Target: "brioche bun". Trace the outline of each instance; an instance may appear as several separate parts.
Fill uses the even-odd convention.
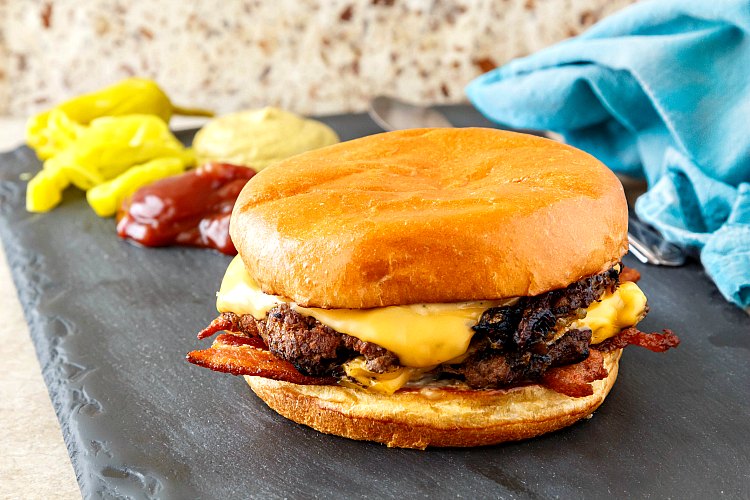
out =
[[[603,271],[618,262],[627,250],[627,208],[622,186],[613,173],[592,156],[563,144],[529,135],[484,128],[452,129],[403,130],[375,135],[304,153],[265,169],[249,181],[236,202],[230,225],[231,237],[247,269],[267,294],[284,296],[301,305],[328,308],[365,308],[418,303],[442,303],[536,295]]]
[[[401,390],[389,396],[340,386],[300,385],[252,376],[245,376],[246,381],[258,397],[282,416],[321,432],[359,440],[375,441],[394,447],[423,449],[427,447],[466,447],[487,445],[530,438],[566,427],[592,414],[602,403],[616,380],[621,349],[603,354],[608,377],[592,382],[593,394],[586,397],[572,398],[538,385],[528,385],[509,389],[456,391],[437,388],[417,390]]]
[[[280,296],[306,307],[357,309],[421,303],[447,303],[531,296],[561,288],[612,268],[627,251],[627,207],[622,187],[614,174],[590,155],[568,146],[538,137],[489,128],[409,130],[380,134],[301,154],[263,170],[249,181],[236,202],[230,224],[231,237],[246,268],[265,293]],[[280,415],[325,433],[408,448],[476,446],[529,438],[565,427],[591,414],[602,403],[617,377],[620,350],[603,355],[608,377],[592,383],[593,395],[579,398],[566,396],[537,384],[491,390],[456,389],[438,385],[401,389],[390,395],[336,385],[300,385],[253,376],[245,377],[252,390]]]

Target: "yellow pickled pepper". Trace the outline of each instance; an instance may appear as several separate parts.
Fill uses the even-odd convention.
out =
[[[132,114],[148,114],[158,116],[166,122],[174,115],[214,116],[212,112],[206,110],[186,108],[173,105],[168,97],[156,82],[148,79],[136,78],[129,78],[94,92],[75,97],[56,106],[52,109],[33,116],[27,123],[26,138],[28,145],[35,150],[40,159],[44,160],[64,150],[80,135],[85,127],[94,119],[105,116],[120,116]]]
[[[123,201],[142,187],[164,178],[182,173],[186,166],[182,159],[173,157],[158,158],[133,167],[111,180],[98,185],[90,189],[86,193],[87,200],[97,215],[101,217],[108,217],[116,214]]]
[[[52,209],[60,202],[63,190],[71,184],[85,190],[114,179],[134,166],[143,166],[122,180],[92,195],[92,205],[98,213],[111,213],[111,203],[116,203],[131,186],[138,184],[144,185],[157,179],[159,175],[165,176],[177,173],[176,160],[183,169],[195,165],[195,156],[192,150],[184,147],[169,130],[167,123],[173,114],[212,116],[211,111],[184,108],[173,105],[161,88],[152,79],[130,78],[95,92],[75,97],[31,118],[26,129],[27,142],[44,162],[43,169],[27,184],[26,209],[33,212],[44,212]],[[148,164],[157,159],[172,159],[165,164]]]
[[[44,162],[43,169],[27,185],[26,208],[32,212],[41,212],[50,210],[59,203],[63,190],[71,183],[84,190],[88,190],[98,185],[115,178],[134,166],[160,158],[176,158],[184,168],[195,164],[195,156],[192,150],[184,147],[169,129],[167,124],[158,116],[132,114],[121,116],[111,116],[94,119],[67,148]],[[151,181],[156,180],[153,175],[144,173]],[[113,196],[118,195],[115,189]]]

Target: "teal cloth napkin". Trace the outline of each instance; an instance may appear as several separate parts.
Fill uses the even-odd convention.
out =
[[[616,172],[646,178],[650,189],[636,201],[637,216],[656,227],[669,240],[684,246],[700,249],[701,261],[725,298],[744,308],[750,306],[750,0],[654,0],[635,4],[600,22],[585,33],[480,76],[469,84],[465,91],[474,105],[491,120],[513,127],[551,130],[562,134],[568,143],[593,154]]]

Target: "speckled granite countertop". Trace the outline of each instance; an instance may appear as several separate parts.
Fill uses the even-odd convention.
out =
[[[71,2],[0,0],[0,115],[26,116],[62,99],[132,75],[154,77],[179,102],[210,107],[222,112],[271,104],[306,114],[326,114],[364,109],[369,98],[382,92],[425,103],[463,101],[463,88],[470,79],[497,65],[583,31],[597,20],[634,0],[330,0],[250,0],[227,2],[219,0],[164,0],[157,2],[110,0]]]

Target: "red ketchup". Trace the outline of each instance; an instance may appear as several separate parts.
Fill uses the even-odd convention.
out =
[[[120,237],[133,240],[143,245],[152,247],[178,245],[214,248],[227,255],[237,255],[236,250],[229,236],[229,222],[232,209],[241,189],[256,172],[252,168],[222,163],[208,163],[198,168],[180,175],[163,179],[140,189],[122,205],[117,217],[117,232]]]

